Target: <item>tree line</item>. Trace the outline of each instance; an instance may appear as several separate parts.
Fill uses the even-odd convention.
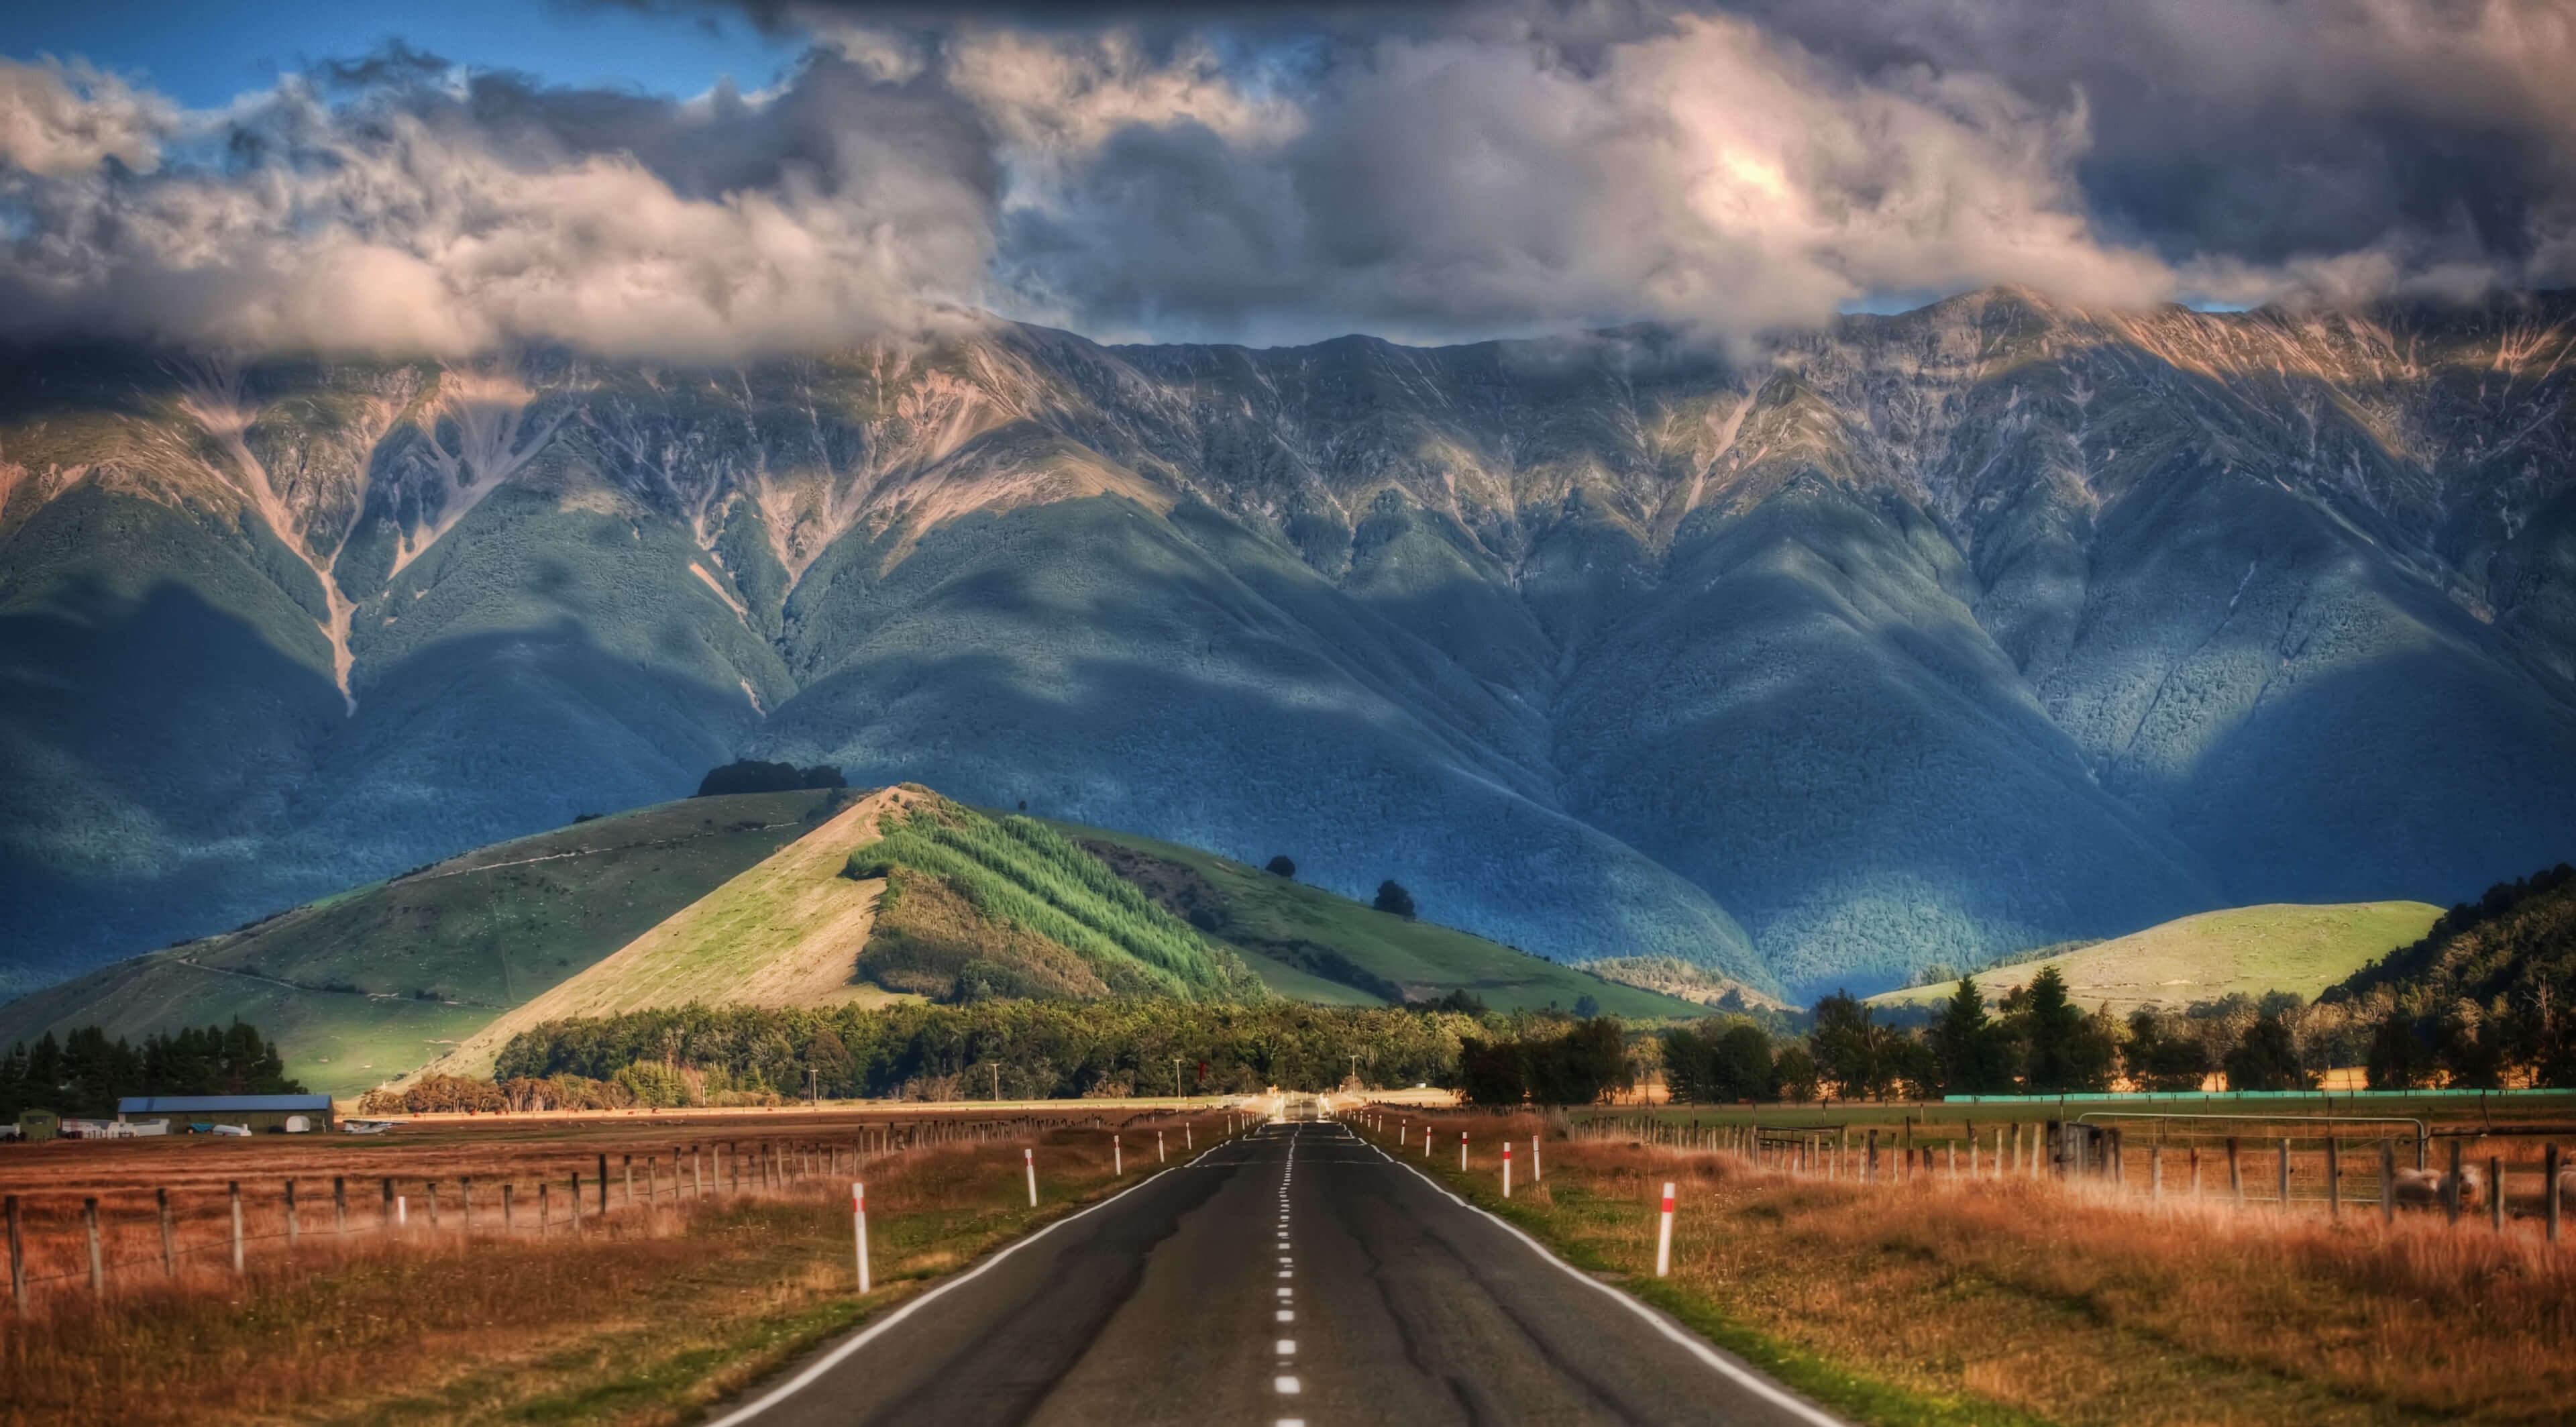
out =
[[[1449,1084],[1465,1037],[1490,1035],[1479,1018],[1452,1010],[1323,1007],[1277,1002],[1243,1005],[1159,999],[1079,1003],[1018,1001],[815,1009],[701,1005],[548,1023],[515,1036],[496,1059],[495,1088],[567,1077],[617,1086],[637,1104],[728,1103],[719,1097],[817,1094],[827,1098],[1022,1099],[1174,1093],[1248,1093],[1272,1086],[1301,1090],[1331,1090],[1355,1072],[1372,1085]],[[582,1093],[568,1080],[555,1093]]]
[[[48,1031],[32,1047],[21,1041],[0,1059],[0,1120],[15,1121],[25,1109],[40,1108],[82,1117],[112,1117],[120,1097],[148,1095],[279,1094],[304,1093],[306,1087],[288,1076],[277,1048],[252,1025],[236,1018],[227,1029],[211,1026],[148,1035],[138,1047],[122,1036],[113,1041],[96,1025],[72,1029],[59,1041]]]

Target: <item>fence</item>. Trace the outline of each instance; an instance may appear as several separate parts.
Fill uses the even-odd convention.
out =
[[[1027,1139],[1066,1129],[1116,1129],[1165,1117],[1158,1113],[1111,1123],[1100,1114],[902,1122],[861,1126],[831,1138],[744,1134],[689,1143],[628,1144],[605,1150],[565,1146],[405,1147],[363,1145],[378,1160],[463,1154],[495,1167],[471,1173],[416,1165],[404,1173],[304,1173],[216,1178],[168,1165],[165,1183],[2,1195],[11,1303],[22,1314],[62,1290],[104,1295],[122,1280],[176,1282],[189,1275],[245,1277],[254,1260],[342,1253],[371,1246],[512,1241],[628,1231],[657,1215],[792,1191],[817,1180],[838,1186],[882,1158],[944,1147]],[[81,1145],[34,1152],[60,1156],[97,1153]],[[513,1152],[546,1164],[497,1165]]]
[[[2576,1173],[2552,1135],[2576,1133],[2565,1127],[2420,1128],[2403,1137],[2338,1133],[2321,1120],[2262,1123],[2265,1134],[2172,1134],[2160,1123],[2148,1143],[2132,1146],[2130,1129],[2074,1120],[1980,1125],[1967,1118],[1952,1124],[1909,1119],[1897,1128],[1840,1124],[1797,1126],[1681,1123],[1651,1116],[1584,1120],[1569,1127],[1569,1138],[1632,1141],[1683,1151],[1733,1154],[1769,1171],[1868,1186],[2038,1180],[2112,1199],[2207,1202],[2275,1213],[2372,1214],[2390,1221],[2401,1207],[2441,1213],[2452,1223],[2481,1214],[2499,1234],[2528,1222],[2547,1242],[2559,1242],[2564,1202],[2576,1189]]]

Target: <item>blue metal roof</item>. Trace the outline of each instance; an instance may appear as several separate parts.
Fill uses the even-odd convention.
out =
[[[275,1095],[123,1097],[117,1102],[120,1116],[163,1113],[253,1112],[329,1112],[332,1102],[327,1094],[282,1094]]]

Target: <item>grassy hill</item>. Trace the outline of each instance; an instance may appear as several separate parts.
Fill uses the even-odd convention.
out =
[[[1612,981],[1456,930],[1386,914],[1333,894],[1186,846],[1074,824],[1054,825],[1176,915],[1237,951],[1267,985],[1283,996],[1325,1004],[1360,1005],[1430,1000],[1464,989],[1498,1010],[1572,1008],[1588,996],[1606,1013],[1644,1019],[1701,1015],[1703,1006]]]
[[[817,826],[845,800],[820,791],[688,799],[646,807],[475,850],[387,881],[358,887],[235,931],[115,963],[0,1007],[0,1046],[94,1022],[118,1037],[243,1017],[276,1039],[293,1075],[316,1090],[350,1094],[410,1069],[482,1028],[500,1013],[562,984]]]
[[[1990,997],[2028,983],[2042,966],[2057,966],[2080,1004],[2088,1007],[2107,1002],[2117,1014],[2147,1004],[2176,1005],[2217,999],[2235,992],[2292,991],[2310,999],[2390,950],[2421,938],[2441,912],[2420,902],[2394,901],[2321,905],[2273,904],[2220,910],[2181,918],[2072,952],[1994,969],[1975,978]],[[1881,1006],[1928,1006],[1956,993],[1956,981],[1884,993],[1869,1000]]]
[[[487,1076],[512,1036],[546,1022],[706,1004],[819,1007],[910,1000],[1174,998],[1219,1001],[1267,999],[1269,993],[1237,959],[1161,909],[1075,845],[1030,818],[985,816],[909,784],[872,793],[563,984],[491,1021],[430,1069]]]

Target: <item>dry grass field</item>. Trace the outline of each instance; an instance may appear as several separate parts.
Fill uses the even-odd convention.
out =
[[[1507,1127],[1525,1148],[1541,1119],[1441,1116],[1442,1144],[1427,1169],[1538,1235],[1580,1266],[1602,1272],[1857,1420],[1890,1423],[2384,1423],[2433,1419],[2507,1423],[2565,1422],[2576,1379],[2576,1250],[2544,1242],[2535,1222],[2510,1220],[2499,1235],[2478,1215],[2451,1226],[2437,1213],[2408,1210],[2383,1227],[2375,1211],[2328,1219],[2321,1202],[2239,1209],[2220,1192],[2150,1201],[2137,1182],[2120,1194],[2027,1179],[1959,1181],[1937,1172],[1862,1187],[1848,1178],[1796,1177],[1734,1153],[1672,1149],[1619,1138],[1546,1142],[1544,1183],[1502,1200],[1491,1146]],[[1653,1280],[1657,1198],[1666,1180],[1679,1187],[1672,1277]],[[1465,1176],[1449,1143],[1463,1126],[1478,1149]],[[1395,1150],[1394,1131],[1370,1132]]]
[[[33,1276],[28,1311],[0,1319],[0,1424],[309,1422],[456,1423],[513,1420],[649,1424],[679,1421],[755,1380],[800,1349],[898,1300],[986,1249],[1154,1169],[1154,1131],[1168,1135],[1172,1164],[1225,1132],[1224,1113],[1135,1114],[1063,1104],[1041,1123],[1026,1117],[820,1116],[656,1124],[627,1121],[449,1126],[380,1139],[131,1142],[29,1147],[1,1159]],[[847,1189],[852,1177],[868,1183],[874,1293],[856,1294]],[[106,1292],[90,1291],[82,1200],[99,1200]],[[243,1185],[245,1273],[232,1272],[230,1183]],[[175,1212],[177,1273],[165,1264],[156,1191],[167,1190]],[[1037,1149],[1041,1204],[1026,1204],[1021,1148]],[[283,1189],[297,1183],[300,1232],[289,1245]],[[332,1179],[347,1184],[350,1232],[337,1232]],[[386,1223],[381,1204],[390,1178],[407,1223]],[[600,1156],[610,1167],[609,1212],[597,1210]],[[576,1230],[569,1205],[575,1173],[582,1179],[583,1216]],[[1125,1174],[1112,1173],[1112,1134],[1125,1135]],[[464,1227],[466,1177],[475,1182],[476,1225]],[[513,1227],[501,1226],[502,1186],[512,1188]],[[440,1186],[437,1223],[427,1216],[431,1182]]]

